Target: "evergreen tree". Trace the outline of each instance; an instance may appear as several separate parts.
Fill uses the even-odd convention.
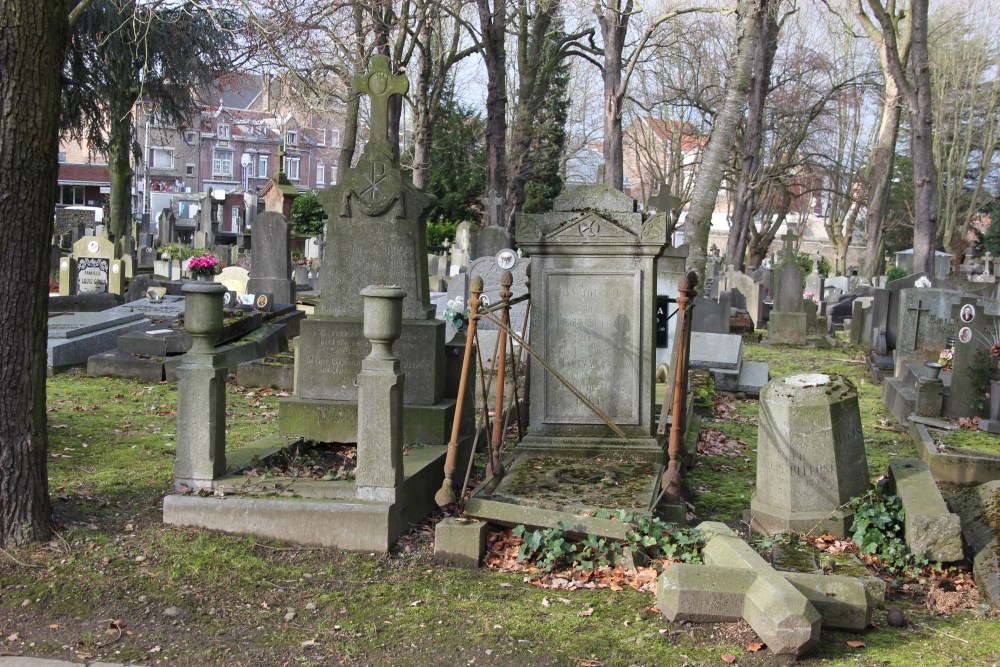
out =
[[[76,23],[66,64],[66,84],[63,89],[63,127],[74,137],[85,138],[91,149],[107,155],[110,180],[110,231],[119,248],[130,227],[132,160],[140,159],[141,149],[136,139],[132,110],[138,102],[150,104],[159,120],[169,125],[186,126],[196,108],[195,90],[230,68],[236,44],[237,16],[218,9],[208,10],[203,3],[192,1],[166,4],[142,3],[137,0],[95,0],[89,4]]]
[[[428,190],[438,198],[437,204],[428,212],[428,220],[435,221],[442,219],[448,221],[479,220],[481,207],[478,199],[483,193],[486,181],[485,124],[481,117],[471,109],[454,100],[452,93],[444,97],[434,132],[434,140],[431,148],[428,184]]]

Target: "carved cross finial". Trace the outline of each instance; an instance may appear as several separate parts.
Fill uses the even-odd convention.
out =
[[[368,73],[354,76],[354,85],[359,92],[367,94],[370,99],[370,116],[371,144],[373,148],[388,149],[388,99],[395,94],[405,94],[408,89],[408,81],[404,75],[393,75],[390,70],[390,59],[383,55],[375,55],[371,57]]]
[[[287,182],[285,171],[285,164],[286,150],[284,142],[279,145],[277,152],[277,160],[278,162],[276,175],[274,179],[276,183],[283,183]]]
[[[795,243],[798,237],[790,231],[783,236],[784,245],[782,251],[782,255],[784,259],[794,259],[795,255]]]

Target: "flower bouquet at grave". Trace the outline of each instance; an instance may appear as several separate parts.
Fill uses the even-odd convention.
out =
[[[212,276],[221,273],[221,263],[219,259],[213,255],[206,253],[206,254],[195,256],[190,259],[188,265],[188,272],[193,276]]]
[[[952,364],[954,357],[954,349],[945,347],[941,352],[939,356],[938,362],[943,366],[943,370],[951,370]]]
[[[803,299],[810,300],[810,299],[818,303],[819,301],[815,293],[811,291],[805,291],[803,294]]]
[[[460,332],[467,326],[469,317],[471,310],[467,307],[463,307],[463,301],[459,296],[447,302],[447,308],[443,314],[444,319],[457,331]]]

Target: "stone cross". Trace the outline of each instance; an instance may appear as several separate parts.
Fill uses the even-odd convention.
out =
[[[795,242],[797,241],[798,237],[791,232],[787,232],[782,238],[784,242],[782,250],[782,258],[785,260],[794,260],[795,256]]]
[[[408,90],[408,79],[402,75],[393,75],[390,70],[390,59],[383,55],[374,55],[371,59],[368,72],[354,77],[353,82],[357,90],[369,96],[371,105],[369,121],[371,126],[371,144],[376,148],[388,149],[388,100],[392,95],[397,94],[404,95]]]
[[[283,143],[279,145],[277,152],[277,172],[275,176],[275,183],[285,183],[289,182],[286,177],[285,170],[285,163],[286,151],[285,144]]]
[[[930,309],[922,307],[922,300],[918,300],[917,306],[908,308],[908,310],[917,312],[914,327],[914,335],[913,350],[918,350],[919,330],[921,313],[930,311],[928,310]]]
[[[487,219],[490,226],[503,226],[504,216],[503,212],[504,202],[503,198],[498,196],[494,189],[490,189],[489,196],[481,201],[486,205],[488,215]]]

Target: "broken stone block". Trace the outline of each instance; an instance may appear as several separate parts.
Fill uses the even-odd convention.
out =
[[[742,618],[745,594],[757,575],[754,571],[740,568],[726,568],[680,563],[676,563],[665,569],[657,581],[657,605],[670,622],[677,620],[703,623],[736,621]]]
[[[916,555],[933,561],[948,562],[959,560],[963,558],[962,531],[960,517],[949,512],[927,464],[918,459],[901,459],[889,463],[890,491],[901,499],[904,516],[905,541],[910,550]]]
[[[464,567],[479,568],[481,557],[485,554],[488,523],[466,518],[451,517],[440,520],[435,529],[434,556],[436,560]]]
[[[713,622],[728,622],[742,619],[746,593],[759,574],[753,570],[738,568],[685,564],[673,564],[659,576],[657,591],[657,606],[669,621]],[[806,573],[777,572],[811,602],[821,616],[824,627],[859,630],[867,628],[876,604],[862,582],[851,577]]]
[[[747,591],[744,602],[743,617],[759,637],[773,653],[782,656],[797,656],[803,654],[819,641],[822,617],[809,600],[779,574],[772,571],[757,576]]]

